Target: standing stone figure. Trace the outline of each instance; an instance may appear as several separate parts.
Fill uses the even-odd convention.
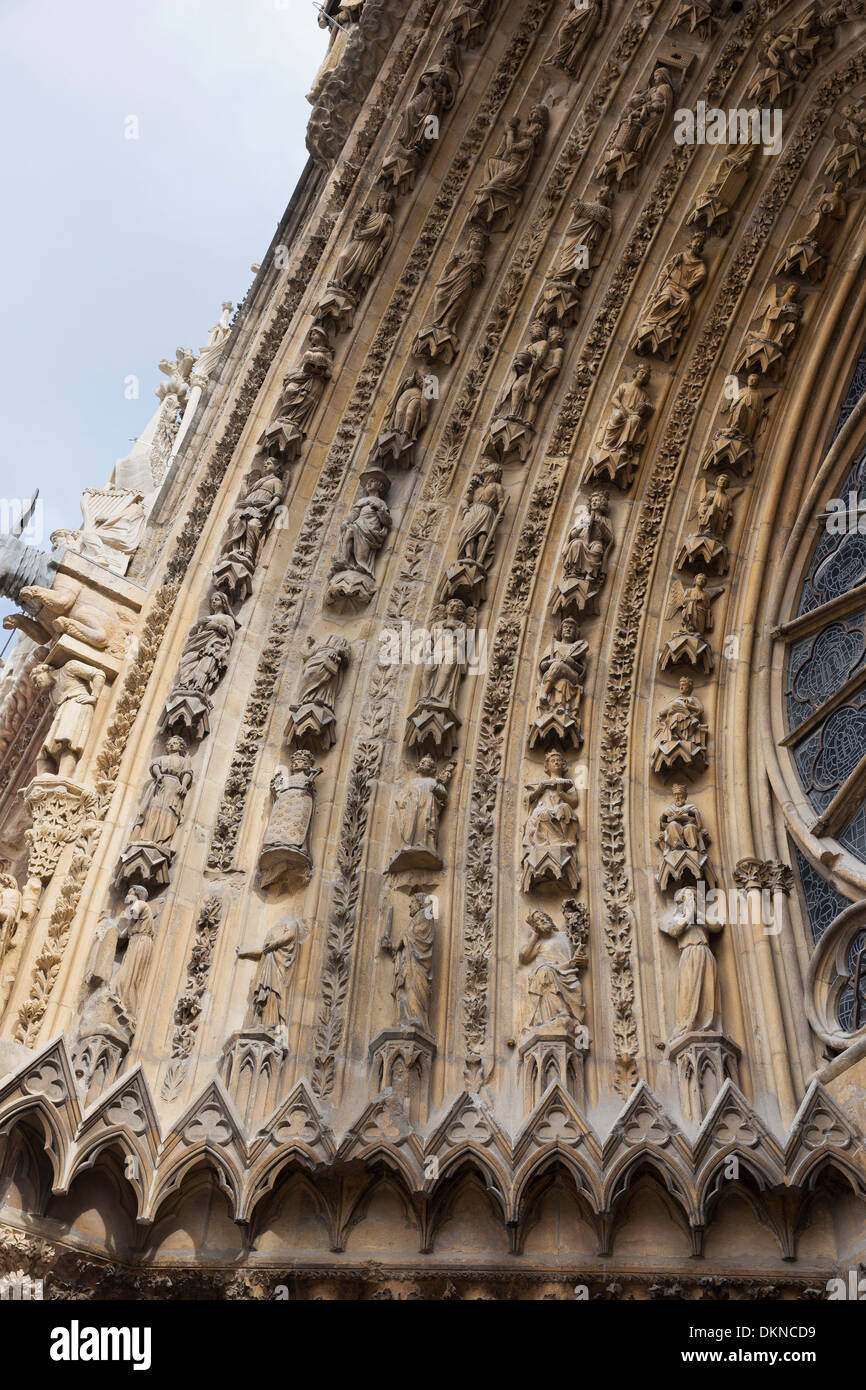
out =
[[[861,105],[849,105],[843,107],[841,124],[834,129],[835,144],[827,159],[823,172],[835,182],[839,179],[856,186],[862,183],[866,169],[866,109]]]
[[[398,793],[395,799],[396,820],[400,844],[388,864],[388,873],[415,868],[441,869],[443,865],[438,850],[439,819],[448,799],[448,785],[454,770],[454,764],[450,764],[440,776],[435,760],[426,754],[419,762],[417,772]]]
[[[571,216],[553,266],[546,277],[538,317],[547,323],[553,321],[566,327],[573,322],[580,308],[580,290],[589,283],[592,271],[601,260],[603,249],[611,228],[610,204],[613,196],[611,190],[605,187],[600,190],[596,201],[590,203],[577,198],[571,205]]]
[[[674,911],[670,918],[660,921],[660,930],[675,940],[680,951],[676,987],[675,1028],[670,1040],[671,1044],[688,1032],[718,1032],[721,1028],[721,1011],[715,958],[709,943],[710,934],[721,932],[723,922],[708,922],[699,908],[695,889],[687,887],[677,891],[674,898]]]
[[[277,512],[284,500],[287,482],[278,458],[268,456],[252,470],[246,482],[246,489],[237,502],[230,516],[221,548],[221,557],[212,573],[214,586],[226,593],[232,601],[241,602],[251,593],[253,575],[263,542],[269,533]]]
[[[372,468],[360,476],[361,488],[340,527],[336,552],[332,561],[325,602],[342,610],[369,602],[375,592],[375,560],[386,541],[392,525],[391,513],[385,501],[390,485],[388,475]]]
[[[664,892],[671,882],[678,883],[686,876],[698,882],[704,879],[712,888],[717,880],[707,852],[710,836],[704,825],[699,808],[687,800],[687,787],[678,782],[672,788],[674,800],[662,813],[660,820],[660,834],[656,842],[662,853],[661,861],[657,876],[659,888]]]
[[[326,330],[315,323],[309,331],[307,345],[301,357],[300,363],[284,376],[275,416],[258,440],[259,447],[272,456],[288,462],[297,457],[332,372],[334,356]]]
[[[439,122],[444,114],[453,107],[462,79],[459,51],[454,42],[445,42],[440,60],[421,74],[413,94],[405,108],[396,135],[394,145],[384,159],[379,175],[380,180],[401,196],[412,189],[421,157],[439,136]]]
[[[294,918],[274,925],[267,933],[263,946],[258,950],[242,951],[236,947],[237,960],[251,960],[258,963],[252,983],[244,1026],[245,1030],[263,1030],[287,1040],[288,993],[296,957],[299,939],[299,924]]]
[[[631,382],[623,382],[615,389],[608,418],[602,429],[599,445],[590,458],[585,481],[604,478],[625,489],[631,485],[638,457],[647,437],[646,422],[653,412],[654,407],[645,389],[650,379],[649,367],[642,366],[637,369]]]
[[[561,569],[562,577],[554,588],[551,598],[551,612],[557,623],[568,617],[579,620],[584,612],[593,613],[598,612],[598,595],[606,577],[604,565],[613,542],[613,532],[608,519],[609,503],[605,493],[597,491],[577,509],[562,552]]]
[[[396,1026],[430,1032],[430,1007],[432,991],[432,966],[435,926],[432,899],[425,893],[416,893],[409,900],[409,924],[396,941],[383,937],[382,949],[392,954],[394,975],[392,995],[396,1003]]]
[[[667,262],[645,308],[632,344],[633,349],[637,354],[653,353],[668,361],[674,356],[681,338],[691,322],[695,296],[707,277],[707,270],[701,256],[705,243],[704,232],[696,232],[685,250],[677,253]]]
[[[446,32],[446,38],[470,48],[480,45],[486,36],[488,26],[496,12],[500,0],[464,0],[451,15]]]
[[[677,579],[673,579],[665,617],[669,620],[681,613],[682,625],[662,646],[658,661],[660,671],[679,664],[700,665],[707,674],[713,670],[713,654],[704,636],[713,628],[712,604],[723,591],[721,587],[707,589],[707,575],[702,572],[695,576],[694,584],[686,587]]]
[[[23,899],[16,880],[10,871],[8,863],[4,862],[0,867],[0,973],[0,1013],[4,1007],[10,986],[14,981],[15,973],[14,969],[20,949],[20,942],[16,942],[16,934],[22,913]]]
[[[134,885],[126,896],[124,910],[117,924],[117,940],[123,949],[119,963],[110,983],[134,1032],[142,993],[149,972],[152,955],[155,930],[154,914],[147,900],[146,889]]]
[[[278,767],[271,781],[273,804],[258,859],[262,886],[268,886],[287,874],[297,874],[306,882],[313,868],[309,842],[314,805],[316,779],[321,775],[322,769],[315,766],[310,750],[302,749],[293,753],[289,768]]]
[[[701,771],[707,767],[707,749],[708,727],[702,702],[693,695],[693,680],[685,675],[679,682],[679,694],[658,711],[655,739],[652,756],[652,771],[662,776],[679,766],[686,772],[693,770]]]
[[[544,760],[545,777],[526,786],[528,815],[524,826],[522,869],[522,890],[528,893],[544,887],[577,889],[581,881],[577,863],[577,848],[579,829],[577,810],[579,799],[577,785],[568,777],[565,759],[559,751],[550,750]]]
[[[723,466],[735,469],[742,477],[751,472],[754,465],[753,446],[766,422],[768,401],[775,392],[762,393],[759,387],[760,377],[755,373],[749,373],[744,386],[737,386],[732,396],[721,406],[720,413],[729,415],[730,424],[714,431],[711,443],[702,463],[704,469]]]
[[[545,105],[531,107],[525,130],[521,131],[520,119],[515,117],[508,121],[504,139],[496,155],[488,159],[485,180],[475,194],[470,215],[471,219],[489,230],[505,231],[510,228],[523,197],[523,191],[537,148],[549,125],[549,113]]]
[[[557,324],[546,325],[539,318],[530,326],[530,341],[514,357],[509,375],[493,407],[492,418],[485,439],[485,452],[502,460],[514,451],[523,462],[529,452],[534,423],[542,399],[561,369],[564,353],[564,333]]]
[[[118,883],[138,884],[151,889],[168,884],[168,871],[173,855],[173,841],[182,820],[184,801],[194,778],[185,740],[175,736],[168,740],[165,753],[155,758],[150,765],[150,783],[133,826],[132,838],[120,857],[117,875]]]
[[[469,481],[466,501],[459,525],[457,544],[458,558],[448,569],[445,582],[448,595],[462,597],[476,605],[486,597],[486,578],[493,556],[493,542],[495,533],[506,508],[506,496],[502,481],[502,468],[498,463],[486,462]]]
[[[774,290],[754,320],[761,326],[750,333],[734,367],[735,372],[758,373],[779,381],[786,371],[788,354],[798,334],[803,315],[803,307],[797,303],[800,293],[796,284],[789,284],[781,296]]]
[[[529,737],[529,747],[533,748],[553,741],[579,749],[583,741],[580,723],[580,711],[586,673],[586,656],[589,646],[588,642],[579,636],[577,624],[572,618],[565,618],[562,623],[560,637],[553,640],[539,662],[536,713]]]
[[[526,924],[530,930],[530,940],[521,948],[518,958],[521,965],[532,967],[526,986],[530,1009],[526,1025],[530,1029],[539,1028],[546,1024],[565,1019],[583,1023],[586,1013],[581,971],[587,960],[585,951],[576,950],[567,933],[558,927],[548,913],[537,908],[526,917]]]
[[[418,698],[407,719],[406,740],[408,748],[449,756],[455,745],[460,722],[456,709],[460,687],[470,662],[470,639],[474,647],[475,608],[469,608],[460,598],[452,598],[443,606],[437,605],[431,627],[431,653],[422,672]]]
[[[727,474],[721,474],[711,483],[706,483],[697,511],[698,533],[686,538],[678,553],[676,563],[681,568],[700,564],[721,574],[727,573],[729,559],[727,547],[724,543],[723,538],[733,519],[733,502],[743,489],[730,489]]]
[[[659,66],[653,72],[648,86],[627,100],[624,111],[604,152],[594,177],[598,182],[624,189],[631,186],[657,133],[672,111],[674,97],[670,74],[666,68]]]
[[[426,320],[416,336],[412,350],[414,355],[432,361],[440,358],[446,365],[453,360],[461,346],[457,329],[467,307],[472,290],[484,280],[485,270],[484,259],[488,244],[487,233],[473,226],[469,232],[465,245],[454,252],[447,262],[434,290]]]
[[[209,733],[208,715],[213,705],[209,697],[224,675],[235,636],[240,624],[235,618],[226,595],[218,590],[210,594],[209,614],[191,626],[180,657],[174,684],[166,701],[158,728],[161,733],[180,729],[189,736],[200,739]]]
[[[602,20],[603,6],[600,0],[573,0],[568,13],[557,31],[555,52],[545,62],[559,67],[574,79],[578,76],[584,55]]]
[[[317,323],[332,323],[337,333],[351,329],[360,299],[369,286],[393,239],[393,196],[389,193],[380,193],[373,208],[365,207],[355,219],[350,240],[337,260],[333,277],[329,281],[324,295],[314,311]]]
[[[686,220],[686,225],[692,225],[719,236],[724,236],[728,231],[736,209],[748,182],[757,147],[749,144],[734,147],[722,158],[716,175],[697,197]]]
[[[370,456],[370,462],[385,468],[390,464],[404,468],[410,468],[414,461],[416,441],[427,422],[429,412],[429,401],[425,392],[424,378],[418,370],[406,374],[399,383]]]
[[[325,751],[337,741],[335,705],[351,650],[348,640],[339,635],[330,633],[323,642],[311,636],[307,639],[309,653],[305,659],[296,702],[289,707],[289,716],[285,730],[285,739],[289,746],[306,747],[314,751]]]
[[[790,244],[778,261],[774,271],[775,275],[799,274],[814,283],[823,278],[827,267],[827,259],[840,226],[847,216],[848,202],[844,195],[845,183],[837,180],[831,192],[822,192],[801,237]]]
[[[62,778],[71,778],[86,745],[96,705],[106,681],[103,671],[73,658],[57,669],[40,662],[31,669],[30,678],[38,691],[47,690],[54,709],[54,716],[37,758],[37,775],[54,774]]]
[[[709,0],[681,0],[671,24],[671,30],[680,29],[689,33],[696,33],[700,39],[709,38],[715,32],[716,22],[714,9]]]

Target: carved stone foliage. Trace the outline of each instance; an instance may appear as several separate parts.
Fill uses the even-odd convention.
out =
[[[570,326],[580,314],[581,292],[591,280],[591,272],[601,261],[610,232],[612,219],[609,209],[613,194],[607,187],[601,189],[596,200],[591,202],[575,199],[571,206],[571,215],[556,258],[546,277],[537,316],[545,323],[555,322],[564,327]]]
[[[626,101],[623,112],[607,145],[594,176],[597,181],[618,189],[626,189],[632,185],[658,132],[667,122],[673,108],[674,95],[670,72],[666,67],[659,65],[654,70],[647,87],[637,92]]]
[[[417,370],[405,374],[396,389],[370,457],[370,464],[383,468],[389,467],[410,468],[414,464],[416,443],[427,422],[429,414],[429,401],[424,377]]]
[[[340,526],[338,545],[332,561],[325,602],[339,611],[351,611],[368,603],[376,592],[375,559],[387,540],[392,524],[391,514],[385,499],[390,488],[390,478],[379,470],[369,468],[361,477],[358,495]]]
[[[575,783],[567,774],[567,765],[561,753],[552,749],[545,756],[543,777],[526,785],[527,816],[524,824],[522,870],[522,885],[524,893],[546,889],[579,888],[580,874],[577,863],[577,848],[579,832],[578,814],[579,794]]]
[[[485,256],[488,244],[488,233],[476,227],[470,227],[464,244],[451,255],[436,285],[425,320],[414,341],[413,352],[416,356],[449,364],[459,352],[460,342],[457,330],[466,311],[473,289],[483,281],[485,274]]]
[[[530,328],[530,340],[513,359],[510,372],[493,408],[492,418],[485,437],[484,449],[491,456],[503,460],[515,452],[523,463],[530,450],[536,417],[544,397],[561,369],[564,353],[564,334],[556,323],[546,324],[539,319]]]
[[[684,675],[679,681],[679,694],[658,710],[651,762],[653,772],[662,777],[673,771],[687,775],[705,770],[708,760],[707,753],[708,727],[703,703],[693,694],[693,683],[690,677]]]
[[[637,354],[652,353],[667,361],[675,355],[680,340],[692,319],[694,308],[694,298],[707,278],[707,269],[701,255],[705,242],[704,233],[697,232],[685,250],[677,253],[667,262],[645,307],[632,344],[633,349]]]
[[[193,773],[185,739],[174,735],[167,742],[165,752],[153,759],[149,770],[150,784],[145,791],[130,837],[117,865],[116,878],[118,885],[138,884],[151,891],[166,886],[169,880],[169,868],[174,855],[174,841],[182,819],[185,799],[193,780]]]
[[[310,850],[310,832],[314,809],[316,780],[323,770],[315,766],[312,753],[305,748],[293,753],[289,768],[278,767],[271,781],[272,806],[259,855],[259,868],[262,885],[269,886],[288,876],[306,881],[312,871],[313,865]]]
[[[505,231],[511,226],[523,197],[523,192],[539,145],[549,126],[549,111],[543,104],[531,108],[525,126],[521,126],[520,118],[514,117],[507,123],[505,135],[496,154],[487,160],[486,176],[474,195],[470,216],[473,221],[488,230]]]
[[[712,604],[723,591],[721,587],[707,587],[707,575],[701,571],[694,577],[694,582],[684,586],[677,578],[672,581],[665,617],[669,620],[681,615],[681,625],[664,643],[659,653],[658,666],[661,671],[684,664],[699,667],[708,675],[714,668],[712,651],[705,637],[713,629]]]
[[[417,868],[439,870],[444,866],[438,850],[439,822],[448,797],[448,785],[454,770],[454,763],[440,772],[434,759],[427,754],[421,758],[415,775],[406,778],[394,801],[397,846],[388,864],[388,873]]]
[[[308,650],[294,703],[289,708],[289,714],[284,733],[286,743],[291,747],[305,747],[314,752],[324,752],[336,742],[336,701],[351,654],[351,649],[347,640],[338,634],[330,634],[324,640],[309,636]]]
[[[687,787],[680,783],[673,785],[673,802],[663,811],[659,823],[661,832],[656,843],[662,853],[657,878],[660,889],[664,892],[671,883],[680,883],[684,880],[705,881],[712,887],[716,881],[716,875],[708,856],[709,835],[698,807],[687,799]]]
[[[178,732],[194,739],[201,739],[209,733],[209,714],[213,706],[210,697],[225,673],[235,636],[240,624],[233,614],[229,600],[223,592],[216,590],[209,596],[209,614],[191,627],[182,651],[174,683],[168,696],[159,721],[158,731],[162,733]]]
[[[649,367],[642,366],[637,369],[631,382],[623,382],[615,389],[607,419],[602,428],[588,464],[585,477],[586,482],[604,479],[626,489],[631,485],[642,448],[647,438],[646,422],[653,412],[654,407],[646,389],[650,379]]]
[[[539,661],[535,716],[529,732],[529,747],[534,748],[557,744],[564,748],[579,748],[583,741],[580,714],[586,676],[586,666],[589,643],[580,637],[575,619],[565,618],[561,624],[559,636],[552,639]]]
[[[176,1000],[172,1017],[173,1024],[170,1047],[170,1058],[162,1085],[162,1094],[165,1099],[173,1099],[178,1092],[185,1076],[187,1061],[193,1049],[204,1004],[204,1000],[223,913],[223,904],[218,896],[209,896],[203,903],[196,917],[193,939],[183,988]]]

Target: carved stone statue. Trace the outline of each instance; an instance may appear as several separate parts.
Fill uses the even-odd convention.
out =
[[[205,737],[209,731],[208,715],[212,707],[210,696],[224,675],[235,636],[240,624],[233,614],[228,599],[221,591],[213,591],[209,601],[209,614],[191,627],[182,651],[174,684],[166,701],[158,727],[160,732],[180,731],[196,740]]]
[[[160,382],[155,393],[158,399],[165,404],[173,398],[177,405],[177,410],[182,411],[188,402],[191,375],[195,362],[195,352],[190,348],[178,347],[175,360],[163,359],[158,363],[158,368],[168,379],[164,382]]]
[[[866,169],[866,109],[861,103],[856,105],[849,104],[843,107],[841,124],[833,131],[836,143],[828,156],[823,172],[834,181],[843,180],[855,187],[862,183]]]
[[[495,15],[500,0],[463,0],[449,18],[446,37],[469,48],[476,47],[484,41],[488,27]]]
[[[375,559],[387,540],[392,524],[391,514],[385,500],[391,484],[387,474],[371,468],[361,475],[359,493],[341,524],[336,552],[331,564],[329,583],[325,602],[342,610],[368,603],[375,592]]]
[[[289,462],[298,455],[313,417],[332,374],[334,355],[326,330],[314,324],[309,333],[307,346],[302,354],[299,364],[285,375],[274,420],[267,427],[258,441],[259,446],[271,456]]]
[[[676,564],[681,568],[699,565],[723,575],[727,572],[729,560],[728,551],[723,538],[733,519],[733,501],[744,489],[730,489],[727,474],[720,474],[713,482],[705,483],[703,495],[697,509],[698,533],[687,537],[678,552]]]
[[[686,220],[686,224],[695,226],[707,232],[720,236],[726,235],[750,177],[757,146],[749,144],[734,147],[722,158],[717,173],[710,183],[698,194]]]
[[[707,575],[701,572],[696,575],[693,584],[687,587],[675,578],[672,582],[665,618],[669,620],[681,613],[682,625],[664,644],[659,654],[659,669],[664,670],[679,664],[700,665],[707,674],[713,670],[713,655],[705,637],[713,628],[712,604],[722,591],[721,587],[707,589]]]
[[[338,634],[329,634],[323,641],[308,637],[308,655],[305,659],[296,702],[289,707],[289,716],[285,730],[285,738],[288,746],[305,747],[313,751],[325,751],[336,742],[336,726],[335,705],[351,650],[349,642]]]
[[[583,740],[580,721],[580,711],[586,674],[586,660],[589,644],[579,636],[577,624],[572,618],[565,618],[562,623],[560,637],[553,640],[539,662],[535,720],[530,729],[529,748],[542,747],[554,741],[566,747],[580,748]]]
[[[419,762],[417,772],[398,793],[395,799],[395,807],[399,846],[388,864],[388,873],[417,868],[441,869],[443,865],[438,849],[439,820],[448,798],[448,785],[454,770],[454,764],[448,765],[440,775],[434,758],[426,754]]]
[[[701,256],[705,242],[705,235],[699,231],[692,236],[688,247],[683,251],[676,253],[666,264],[646,305],[632,344],[633,349],[637,354],[653,353],[668,361],[674,356],[681,338],[690,324],[694,307],[694,298],[706,279],[707,270]]]
[[[730,423],[715,432],[709,449],[703,461],[704,470],[722,466],[733,468],[743,477],[751,472],[754,465],[753,449],[755,441],[763,429],[767,419],[767,405],[774,392],[763,393],[759,388],[760,376],[750,372],[743,387],[737,386],[733,394],[722,404],[720,413],[729,415]]]
[[[564,1019],[583,1023],[586,1012],[581,973],[587,961],[586,949],[576,948],[566,932],[558,927],[548,913],[536,908],[525,920],[530,932],[529,940],[521,949],[518,957],[520,964],[532,967],[525,985],[529,1006],[526,1027],[532,1029]]]
[[[435,287],[426,321],[416,336],[413,346],[413,354],[431,361],[440,359],[447,364],[453,360],[459,350],[460,342],[457,329],[466,309],[473,289],[483,281],[485,273],[484,259],[488,244],[488,234],[478,228],[471,228],[465,244],[450,257]]]
[[[750,333],[734,368],[735,372],[760,373],[777,381],[784,375],[787,364],[787,356],[798,334],[803,315],[803,307],[797,302],[800,293],[796,284],[789,284],[781,295],[771,290],[771,298],[765,302],[754,321],[760,323],[760,328]]]
[[[110,487],[85,489],[81,497],[82,526],[77,530],[59,529],[51,534],[52,545],[56,548],[67,547],[120,574],[125,574],[132,556],[140,543],[146,523],[146,513],[141,504],[144,494],[138,490]]]
[[[585,480],[606,479],[625,489],[631,485],[640,452],[647,439],[646,422],[655,409],[646,390],[650,377],[649,367],[641,366],[636,371],[632,382],[622,382],[616,389],[612,398],[610,412],[602,430],[598,446],[591,455]]]
[[[703,771],[707,765],[707,750],[708,728],[703,704],[693,693],[693,680],[685,675],[679,682],[679,694],[659,710],[651,763],[653,772],[663,776],[677,767],[687,773]]]
[[[288,994],[298,949],[300,929],[299,923],[292,918],[274,925],[268,932],[260,950],[242,951],[236,947],[236,959],[257,961],[257,966],[252,983],[244,1026],[244,1030],[265,1031],[287,1042]]]
[[[49,581],[54,577],[50,588],[32,582],[20,588],[16,594],[10,594],[27,612],[35,614],[35,621],[24,614],[10,614],[3,619],[3,628],[20,629],[39,644],[49,643],[57,634],[64,634],[94,649],[115,656],[123,655],[130,628],[119,608],[108,596],[68,574],[53,574],[49,573]]]
[[[485,180],[475,194],[470,215],[471,219],[489,230],[505,231],[510,227],[522,200],[523,191],[537,148],[549,125],[549,112],[544,105],[531,108],[525,130],[521,130],[519,117],[508,121],[504,139],[496,155],[488,159]]]
[[[701,40],[711,37],[715,30],[716,24],[715,13],[710,0],[681,0],[670,26],[672,31],[679,29],[689,33],[696,33]]]
[[[429,401],[426,394],[424,377],[418,370],[406,374],[401,380],[390,403],[386,417],[370,456],[370,463],[385,469],[390,465],[409,469],[414,463],[416,441],[428,421]]]
[[[534,424],[541,401],[561,369],[564,353],[564,333],[557,324],[546,325],[539,318],[531,325],[529,342],[514,357],[509,375],[494,405],[491,422],[485,438],[484,452],[503,460],[515,451],[523,462],[530,450]]]
[[[579,799],[577,785],[567,774],[566,761],[560,752],[552,750],[546,754],[544,762],[545,777],[526,786],[528,815],[524,826],[522,868],[522,890],[527,893],[544,888],[577,888],[580,883],[577,855],[579,828],[577,809]]]
[[[422,671],[418,698],[407,719],[406,744],[420,753],[424,751],[449,756],[455,746],[460,722],[456,709],[459,690],[470,661],[470,637],[474,649],[475,608],[468,608],[460,598],[454,598],[436,608],[431,626],[432,647],[429,660]]]
[[[318,323],[332,323],[337,333],[351,330],[360,299],[370,284],[393,239],[393,196],[388,193],[380,193],[373,208],[364,208],[355,219],[349,243],[338,258],[334,273],[315,311],[315,318]]]
[[[248,476],[245,491],[238,500],[229,518],[221,549],[221,558],[212,571],[213,585],[235,602],[242,602],[251,592],[253,575],[263,543],[285,498],[287,483],[282,464],[274,457],[266,457]]]
[[[395,138],[395,144],[384,159],[378,178],[401,196],[411,190],[422,155],[438,137],[440,119],[454,104],[462,79],[458,47],[452,42],[446,42],[442,51],[441,59],[421,74],[413,94],[404,110]]]
[[[716,881],[715,872],[708,856],[710,837],[697,806],[687,800],[687,787],[678,782],[672,788],[674,800],[663,812],[660,818],[660,834],[656,842],[662,853],[657,878],[660,890],[665,891],[670,883],[679,883],[685,878],[693,878],[696,882],[704,880],[712,887]]]
[[[538,317],[546,323],[555,322],[564,327],[574,322],[580,310],[580,290],[589,283],[591,272],[600,262],[611,227],[611,214],[609,208],[613,196],[611,190],[605,187],[600,190],[597,200],[590,203],[577,198],[571,204],[571,215],[553,267],[546,277]]]
[[[790,244],[779,259],[774,270],[775,275],[800,275],[814,283],[823,278],[827,267],[827,259],[841,223],[847,217],[848,201],[844,195],[845,183],[837,180],[831,192],[822,192],[801,236]]]
[[[613,532],[607,517],[609,509],[608,499],[605,493],[596,491],[576,511],[562,555],[562,577],[554,589],[551,600],[551,611],[555,619],[573,618],[579,620],[584,612],[598,613],[598,595],[606,577],[605,563],[613,542]]]
[[[173,842],[182,819],[184,802],[194,776],[183,737],[175,736],[168,740],[165,753],[156,757],[149,766],[150,782],[133,825],[132,837],[120,857],[117,873],[118,884],[137,884],[150,889],[167,885],[169,878],[168,870],[173,856]]]
[[[763,36],[759,71],[747,89],[746,99],[760,106],[785,107],[792,99],[796,85],[812,68],[820,55],[832,44],[832,38],[816,23],[818,6],[810,6],[797,23],[787,30],[775,35],[766,31]]]
[[[470,479],[464,509],[460,520],[457,544],[458,558],[446,571],[445,587],[448,597],[461,597],[473,605],[486,598],[486,579],[493,556],[493,539],[506,507],[506,494],[502,482],[502,467],[497,463],[487,462]]]
[[[16,880],[10,871],[8,863],[4,862],[0,868],[0,973],[0,1012],[4,1007],[8,996],[9,988],[14,981],[15,973],[14,969],[20,949],[20,941],[16,941],[17,929],[22,916],[23,899]]]
[[[126,896],[125,907],[117,926],[117,938],[123,951],[110,983],[125,1014],[135,1028],[142,991],[148,975],[153,949],[155,926],[154,914],[147,900],[146,889],[134,885]]]
[[[674,97],[670,74],[664,66],[658,66],[653,72],[647,87],[629,98],[595,173],[595,179],[602,183],[624,189],[631,186],[657,133],[671,114]]]
[[[675,940],[680,951],[676,988],[675,1029],[669,1041],[673,1042],[687,1033],[721,1030],[721,1011],[715,958],[709,943],[710,934],[721,932],[722,922],[708,922],[699,908],[696,891],[692,888],[682,888],[675,893],[673,914],[660,922],[660,930]]]
[[[298,875],[304,882],[308,879],[313,867],[309,846],[309,838],[314,806],[315,784],[323,769],[314,766],[313,756],[307,749],[293,752],[289,768],[278,767],[271,781],[273,803],[259,858],[260,875],[263,886],[268,886],[287,874]]]
[[[545,62],[559,67],[574,79],[578,76],[586,50],[602,21],[604,7],[600,0],[573,0],[568,12],[557,32],[555,42],[556,46],[552,54]]]
[[[77,764],[86,746],[95,707],[106,681],[104,672],[83,662],[72,659],[57,668],[40,663],[31,669],[30,678],[38,690],[47,690],[54,708],[54,716],[37,759],[37,775],[54,774],[62,778],[72,778]]]
[[[435,929],[435,921],[432,899],[426,893],[416,893],[410,899],[408,925],[396,941],[384,937],[381,948],[393,956],[394,979],[392,993],[396,1006],[396,1026],[430,1031],[430,1007],[432,991],[432,963]]]

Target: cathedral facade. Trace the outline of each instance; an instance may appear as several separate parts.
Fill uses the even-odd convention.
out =
[[[574,1298],[813,1298],[866,1260],[866,6],[771,0],[329,0],[330,50],[310,92],[309,161],[243,305],[225,304],[205,347],[164,362],[154,420],[105,485],[84,492],[81,529],[53,533],[50,550],[0,537],[0,590],[15,602],[19,637],[0,684],[0,1272],[46,1278],[60,1297],[229,1298]]]

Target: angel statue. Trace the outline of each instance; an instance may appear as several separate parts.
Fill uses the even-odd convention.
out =
[[[712,604],[723,591],[723,587],[707,588],[707,575],[702,572],[695,576],[694,584],[686,587],[677,578],[672,581],[665,617],[670,621],[680,612],[683,625],[663,644],[658,660],[659,669],[663,671],[676,665],[689,664],[702,667],[707,674],[713,670],[713,654],[704,636],[713,628]]]
[[[728,550],[723,538],[733,519],[733,500],[743,492],[742,488],[730,489],[728,475],[720,474],[713,482],[705,482],[703,494],[697,509],[698,532],[687,537],[678,551],[676,563],[679,569],[699,565],[723,575],[727,572],[729,561]]]
[[[766,426],[769,400],[776,394],[776,390],[762,391],[759,386],[760,378],[757,373],[749,373],[744,386],[737,384],[720,408],[720,414],[729,416],[729,423],[716,430],[702,464],[705,470],[715,467],[733,468],[740,476],[746,476],[754,466],[754,444]]]

